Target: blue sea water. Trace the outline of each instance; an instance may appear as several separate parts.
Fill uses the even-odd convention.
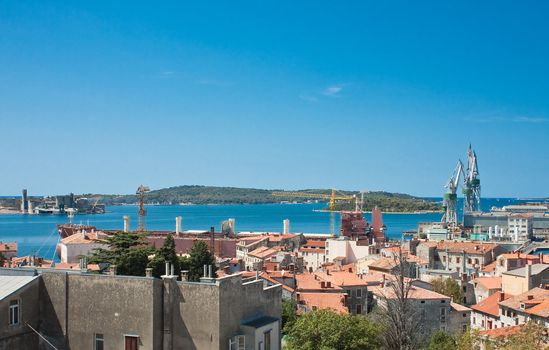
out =
[[[183,230],[196,229],[207,230],[212,226],[220,228],[221,222],[229,218],[236,218],[236,231],[263,231],[278,232],[282,231],[282,219],[291,219],[291,232],[316,233],[330,233],[330,213],[313,210],[326,208],[324,202],[314,204],[281,204],[233,205],[147,206],[147,215],[146,222],[148,230],[175,230],[175,216],[183,216]],[[56,225],[68,222],[66,216],[50,215],[0,215],[0,242],[18,242],[19,255],[24,256],[32,253],[48,258],[55,258],[55,249],[58,239]],[[92,215],[77,215],[72,222],[93,225],[101,229],[123,229],[123,215],[129,215],[132,228],[137,227],[137,206],[112,206],[107,208],[107,213]],[[383,220],[387,228],[387,235],[391,238],[400,238],[403,231],[415,229],[419,222],[437,221],[441,220],[441,214],[383,214]],[[492,205],[500,206],[516,203],[515,199],[489,199],[483,201],[483,209],[488,210]],[[336,214],[336,232],[338,231],[339,215]],[[371,215],[366,213],[366,219],[371,223]]]

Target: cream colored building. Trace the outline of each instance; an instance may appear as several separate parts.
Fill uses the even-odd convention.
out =
[[[375,247],[367,245],[368,240],[350,240],[345,237],[341,237],[336,239],[330,239],[326,240],[326,262],[333,262],[337,258],[344,258],[343,263],[345,264],[354,263],[375,253]]]

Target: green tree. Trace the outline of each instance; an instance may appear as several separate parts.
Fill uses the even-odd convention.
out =
[[[329,310],[318,310],[303,315],[299,317],[288,331],[288,350],[326,350],[330,349],[339,350],[360,350],[379,349],[381,346],[380,333],[380,327],[371,322],[363,316],[341,315]]]
[[[544,342],[547,338],[547,330],[543,325],[530,321],[523,325],[522,325],[519,332],[505,337],[501,337],[491,344],[493,349],[504,350],[532,350],[543,349]]]
[[[154,249],[149,247],[145,240],[145,234],[139,234],[124,232],[118,232],[102,240],[108,245],[108,249],[103,248],[99,248],[95,250],[89,260],[90,263],[107,263],[117,266],[117,275],[123,275],[144,276],[148,262],[148,256],[154,252]]]
[[[456,339],[451,335],[443,331],[439,330],[433,334],[428,345],[428,350],[438,350],[442,349],[447,350],[456,350],[457,346]]]
[[[212,275],[215,276],[217,270],[216,263],[214,255],[209,252],[207,244],[203,241],[196,241],[192,248],[190,252],[189,263],[189,281],[199,281],[202,276],[203,278],[203,271],[204,265],[212,265]]]
[[[290,299],[291,300],[284,300],[282,304],[282,330],[285,335],[289,330],[290,330],[297,319],[296,309],[297,305],[295,301]]]
[[[159,277],[165,274],[165,266],[166,262],[172,264],[174,268],[174,275],[179,276],[181,270],[179,257],[177,256],[175,248],[175,243],[174,239],[172,235],[168,235],[166,238],[162,247],[156,251],[155,257],[148,263],[148,267],[153,269],[152,273],[154,277]]]
[[[433,287],[433,291],[451,297],[453,297],[453,301],[457,303],[463,303],[464,296],[461,288],[457,281],[451,278],[445,278],[439,277],[441,278],[434,279],[432,282]]]
[[[3,267],[5,263],[7,260],[5,256],[1,253],[0,254],[0,267]]]

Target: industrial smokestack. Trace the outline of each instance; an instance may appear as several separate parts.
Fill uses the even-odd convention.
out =
[[[177,216],[176,219],[176,226],[175,231],[177,236],[179,236],[182,232],[182,218],[181,216]]]
[[[21,210],[22,213],[25,214],[28,212],[28,202],[27,193],[27,189],[23,189],[22,192]]]
[[[288,219],[284,219],[283,222],[283,234],[289,234],[290,232],[290,220]]]
[[[123,231],[127,233],[128,232],[130,231],[130,217],[126,215],[126,216],[123,217],[124,227]]]

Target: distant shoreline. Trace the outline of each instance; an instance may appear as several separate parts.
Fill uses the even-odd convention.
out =
[[[382,214],[404,214],[411,215],[430,214],[439,214],[444,212],[441,210],[425,210],[423,211],[381,211]],[[318,209],[312,211],[319,212],[332,212],[332,211],[324,209]],[[372,211],[362,211],[362,213],[372,214]],[[345,210],[343,211],[333,211],[338,213],[345,212]]]

